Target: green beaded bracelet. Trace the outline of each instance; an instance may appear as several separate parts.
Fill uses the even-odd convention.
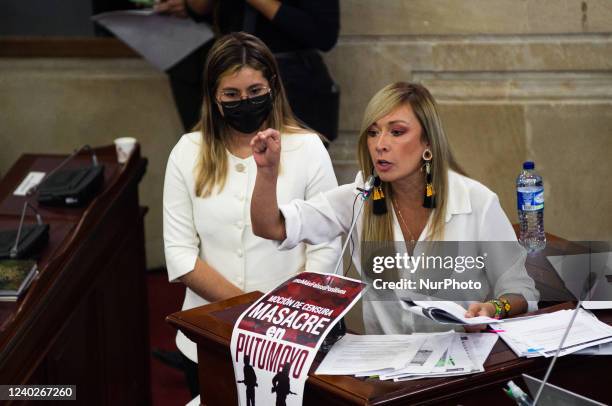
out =
[[[494,318],[499,320],[500,319],[502,318],[503,306],[502,302],[501,301],[496,299],[492,299],[487,302],[493,304],[495,308],[495,313]]]

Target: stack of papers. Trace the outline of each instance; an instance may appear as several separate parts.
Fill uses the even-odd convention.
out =
[[[485,371],[483,365],[497,340],[497,335],[489,333],[459,333],[451,331],[444,333],[401,335],[346,335],[334,345],[317,370],[315,374],[329,375],[378,376],[379,379],[399,381],[425,378],[463,375]]]
[[[499,331],[499,335],[518,356],[529,357],[535,357],[542,356],[547,357],[554,356],[569,325],[574,310],[563,310],[555,312],[516,320],[508,319],[502,324],[490,324],[493,328]],[[573,353],[586,348],[597,346],[605,343],[612,342],[612,327],[600,321],[591,313],[581,308],[578,313],[559,355],[561,356]]]

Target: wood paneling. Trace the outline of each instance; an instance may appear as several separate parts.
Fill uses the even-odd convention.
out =
[[[63,58],[67,57],[88,58],[137,58],[140,56],[123,43],[115,38],[41,37],[0,37],[0,57],[27,58]]]
[[[105,165],[107,172],[102,190],[86,208],[73,210],[46,208],[40,210],[44,220],[50,224],[51,237],[38,262],[40,274],[25,295],[15,303],[10,303],[0,309],[0,382],[7,384],[69,384],[77,386],[77,398],[88,404],[103,405],[123,404],[127,405],[150,404],[149,355],[145,276],[144,225],[143,220],[146,210],[139,206],[138,185],[145,171],[147,162],[137,149],[126,165],[117,165],[114,147],[96,149],[99,161]],[[52,155],[23,155],[0,183],[0,225],[10,227],[17,221],[14,206],[24,204],[12,195],[13,187],[34,167],[48,171],[64,157]]]

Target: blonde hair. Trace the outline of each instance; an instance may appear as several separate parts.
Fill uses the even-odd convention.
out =
[[[206,61],[204,73],[204,93],[201,120],[193,130],[201,132],[201,142],[199,158],[195,171],[195,195],[201,197],[210,196],[215,190],[218,194],[223,188],[227,179],[228,167],[228,156],[227,151],[230,141],[230,130],[220,112],[216,100],[216,95],[220,81],[225,76],[234,74],[244,67],[249,67],[261,72],[268,82],[270,87],[273,99],[271,112],[266,122],[267,127],[272,128],[282,133],[295,133],[304,132],[304,128],[295,117],[288,103],[278,71],[278,67],[273,55],[263,42],[253,35],[239,32],[229,34],[218,39],[210,51]]]
[[[436,207],[432,214],[430,233],[425,238],[429,240],[438,240],[443,238],[444,231],[448,189],[448,169],[465,174],[454,158],[442,126],[435,101],[428,90],[420,84],[403,82],[396,82],[385,87],[375,94],[368,104],[365,111],[358,143],[358,160],[364,179],[372,173],[374,168],[367,145],[368,131],[369,127],[383,117],[405,104],[410,105],[422,128],[422,137],[428,144],[433,156],[431,163],[434,191],[436,191]],[[389,198],[386,198],[387,213],[383,215],[373,215],[371,199],[367,200],[364,209],[364,216],[363,241],[393,241],[393,223],[392,206]],[[391,197],[393,192],[390,184],[383,181],[382,185],[385,196]]]

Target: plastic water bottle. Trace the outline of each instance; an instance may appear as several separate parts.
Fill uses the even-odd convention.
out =
[[[544,190],[542,177],[537,174],[534,170],[535,166],[532,161],[527,161],[523,163],[523,170],[519,175],[516,182],[517,186],[517,199],[519,223],[520,229],[519,242],[531,253],[543,249],[546,244],[546,240],[544,230]]]

